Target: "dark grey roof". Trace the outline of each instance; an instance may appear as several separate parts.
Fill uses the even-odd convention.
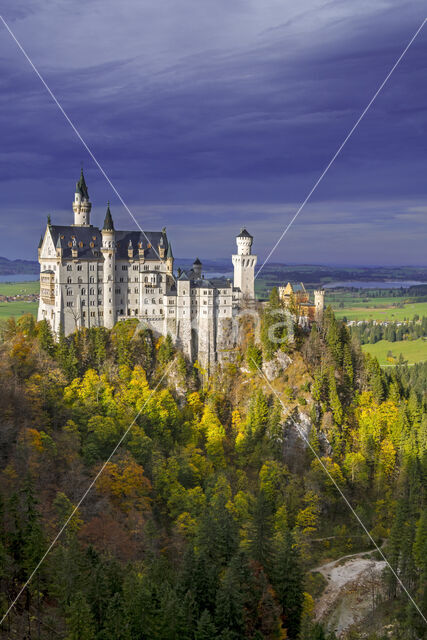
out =
[[[110,209],[109,202],[108,204],[103,226],[103,230],[114,230],[114,225]]]
[[[96,258],[95,251],[99,254],[102,244],[102,238],[100,230],[94,226],[83,227],[67,225],[51,225],[50,230],[55,246],[58,246],[58,241],[60,241],[62,246],[64,258],[72,258],[72,252],[73,238],[74,236],[78,252],[78,257],[84,259]],[[89,245],[93,243],[93,248]],[[82,248],[79,243],[83,244]]]
[[[185,281],[191,280],[187,272],[185,271],[181,271],[183,272],[179,275],[178,280]]]
[[[81,169],[81,174],[79,180],[76,184],[76,192],[80,193],[81,197],[87,200],[89,200],[89,196],[87,186],[84,177],[83,173],[83,169]]]
[[[73,240],[73,235],[77,245],[78,257],[84,259],[98,258],[102,245],[102,233],[97,227],[91,226],[86,227],[82,226],[75,226],[51,225],[50,229],[55,247],[60,237],[62,245],[64,258],[72,258],[71,247]],[[123,259],[128,259],[128,252],[129,242],[131,241],[134,248],[138,249],[140,244],[144,251],[144,258],[147,260],[158,260],[158,247],[162,232],[152,231],[143,232],[139,231],[115,231],[116,258]],[[167,238],[163,235],[164,243],[168,244]],[[79,243],[83,243],[82,248]]]
[[[197,257],[194,262],[193,265],[199,265],[201,266],[202,264],[198,257]]]
[[[43,241],[43,235],[41,235],[38,247],[40,249],[42,247]]]
[[[243,227],[237,237],[242,237],[253,238],[253,236],[244,228]]]

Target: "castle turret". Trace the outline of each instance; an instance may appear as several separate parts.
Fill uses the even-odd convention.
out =
[[[247,230],[243,228],[240,233],[236,238],[237,250],[237,254],[232,255],[232,261],[234,268],[234,287],[239,288],[244,296],[253,299],[254,297],[254,271],[258,256],[252,255],[251,250],[253,241],[253,237],[249,234]]]
[[[202,276],[202,264],[198,257],[196,258],[192,266],[192,269],[196,279],[200,279]]]
[[[87,186],[84,177],[82,168],[79,181],[77,183],[73,205],[74,217],[74,226],[90,226],[90,219],[91,203],[89,200],[89,196]]]
[[[114,281],[115,267],[115,236],[114,225],[110,209],[109,202],[108,204],[102,231],[102,246],[101,250],[104,258],[103,273],[103,325],[108,328],[112,328],[115,323]]]
[[[170,241],[168,241],[167,251],[166,256],[166,261],[168,272],[172,274],[173,272],[173,267],[174,259],[172,251],[172,247]]]
[[[324,302],[325,290],[314,290],[315,316],[315,322],[322,322],[324,309]]]

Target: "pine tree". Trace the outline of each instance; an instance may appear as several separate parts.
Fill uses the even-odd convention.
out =
[[[272,508],[271,504],[263,490],[261,490],[258,495],[254,507],[249,534],[249,549],[251,557],[262,565],[265,569],[269,569],[272,552],[272,531],[273,527]]]
[[[41,348],[45,351],[51,356],[53,356],[55,352],[55,344],[53,338],[52,332],[49,323],[44,319],[38,323],[38,341]]]
[[[293,537],[288,528],[283,532],[277,533],[274,543],[274,561],[272,571],[272,581],[283,612],[283,625],[287,630],[288,637],[292,639],[297,638],[300,628],[304,597],[303,588],[303,575],[300,563],[299,555],[294,543]]]
[[[197,624],[197,628],[194,634],[194,640],[213,640],[216,636],[217,631],[215,625],[209,612],[205,609],[202,613],[199,620]]]
[[[66,618],[67,628],[67,632],[66,640],[94,640],[96,636],[94,621],[92,613],[87,601],[82,592],[78,591],[74,596],[68,608]]]

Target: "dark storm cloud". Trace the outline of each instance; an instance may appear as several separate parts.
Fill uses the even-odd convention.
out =
[[[252,225],[259,254],[268,252],[422,20],[422,3],[379,2],[375,7],[347,2],[303,2],[299,14],[276,3],[207,3],[212,19],[198,13],[191,29],[178,13],[179,2],[169,6],[169,17],[160,16],[155,4],[144,3],[144,11],[151,10],[153,33],[141,22],[141,39],[137,37],[123,3],[124,26],[114,21],[114,7],[96,2],[78,4],[79,21],[70,24],[74,39],[65,30],[66,4],[61,2],[56,16],[47,16],[41,3],[18,6],[10,14],[11,24],[72,119],[144,227],[169,226],[176,255],[192,255],[194,245],[209,258],[226,256],[233,248],[233,235],[242,223]],[[379,250],[384,262],[424,262],[423,205],[426,195],[426,119],[427,27],[414,45],[283,242],[274,259],[371,263],[379,261]],[[2,32],[0,94],[2,229],[0,255],[29,257],[34,241],[9,227],[8,212],[14,209],[35,234],[48,211],[64,224],[69,219],[73,185],[83,160],[98,223],[107,199],[113,200],[115,218],[120,225],[133,226],[72,131],[13,42]],[[90,30],[86,22],[105,36],[104,50],[86,38]],[[51,33],[56,24],[63,38],[48,39],[42,25]],[[183,2],[184,16],[195,4]],[[165,30],[173,36],[159,44]],[[401,238],[407,238],[406,256]],[[116,34],[121,27],[122,47]],[[129,1],[129,14],[137,6]]]

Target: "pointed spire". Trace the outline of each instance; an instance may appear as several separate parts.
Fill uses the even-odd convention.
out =
[[[172,247],[170,242],[168,242],[168,245],[166,257],[167,259],[169,258],[173,258]]]
[[[103,229],[103,230],[108,231],[106,230],[114,231],[114,226],[112,216],[111,214],[109,202],[107,204],[107,209],[104,222]]]
[[[89,200],[89,192],[87,189],[86,181],[84,176],[83,173],[83,167],[82,167],[79,180],[76,185],[76,192],[80,193],[81,197],[85,199],[85,200]]]
[[[58,235],[57,243],[56,244],[56,248],[58,249],[62,249],[62,246],[61,237],[62,236]]]
[[[79,180],[76,184],[76,192],[80,193],[81,197],[87,200],[89,200],[88,188],[87,187],[84,176],[83,171],[83,166],[81,169],[81,174]]]
[[[51,218],[50,213],[47,217],[47,225],[50,226],[51,226]]]
[[[194,265],[202,265],[202,264],[198,257],[197,256],[193,264]]]

